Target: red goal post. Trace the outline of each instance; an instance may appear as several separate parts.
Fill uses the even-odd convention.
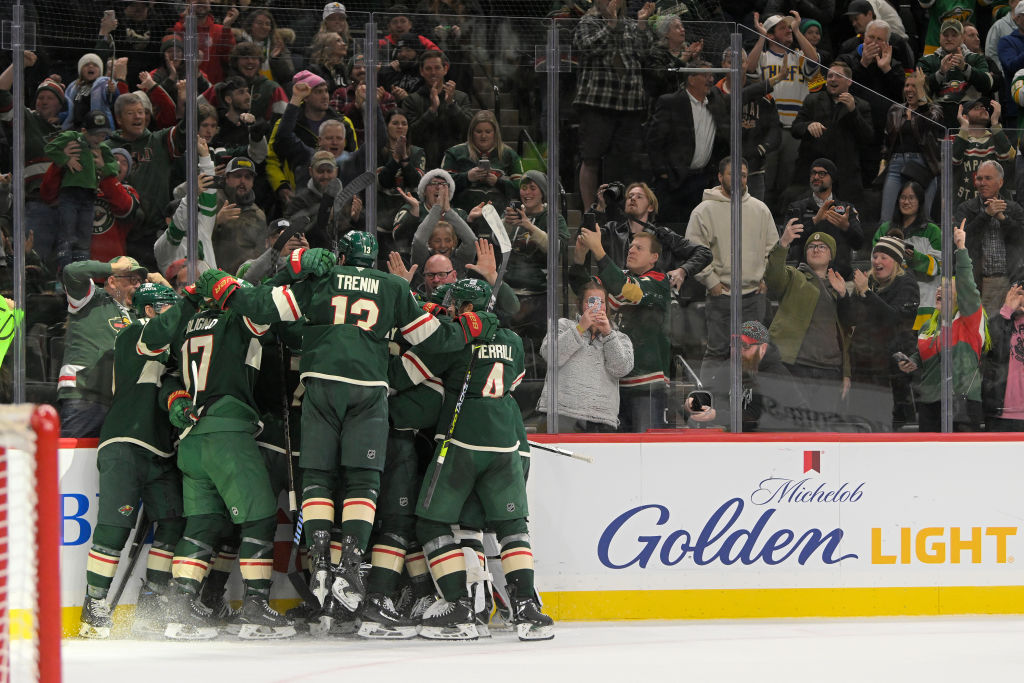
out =
[[[0,683],[23,681],[59,682],[61,678],[60,643],[61,635],[61,598],[59,558],[61,532],[58,457],[59,419],[55,409],[47,405],[0,405]]]

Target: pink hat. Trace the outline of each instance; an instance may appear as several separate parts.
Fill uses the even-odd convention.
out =
[[[303,70],[293,76],[293,85],[299,83],[305,83],[309,85],[310,89],[314,89],[319,86],[327,82],[321,77],[307,70]]]

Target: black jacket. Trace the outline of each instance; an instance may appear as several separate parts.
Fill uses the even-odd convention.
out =
[[[655,103],[653,116],[648,123],[646,145],[651,169],[655,178],[666,175],[671,186],[680,185],[689,175],[707,170],[724,155],[728,144],[728,119],[729,101],[717,88],[712,87],[707,97],[708,103],[715,125],[715,141],[708,164],[699,171],[690,171],[690,163],[693,158],[696,145],[690,96],[685,89],[658,98]]]
[[[864,242],[864,236],[857,210],[851,203],[840,199],[836,200],[835,208],[842,207],[850,221],[849,228],[844,231],[826,221],[814,222],[813,218],[817,213],[819,208],[813,195],[809,192],[806,196],[790,204],[781,220],[784,226],[791,218],[797,218],[804,226],[803,233],[790,244],[788,259],[804,262],[804,248],[807,238],[815,232],[825,232],[835,239],[837,246],[837,253],[833,255],[833,268],[846,279],[850,279],[852,272],[851,262],[852,252],[860,248]]]
[[[857,199],[863,190],[861,178],[861,150],[874,142],[870,106],[865,100],[855,97],[855,108],[852,112],[843,104],[835,102],[825,89],[807,96],[791,127],[792,135],[801,140],[797,162],[793,178],[798,184],[806,182],[811,165],[815,159],[824,157],[837,163],[839,177],[835,179],[846,196]],[[825,132],[817,139],[807,131],[812,122],[822,123],[826,128]]]
[[[959,204],[955,210],[953,224],[958,225],[965,217],[966,246],[973,265],[975,281],[981,287],[983,272],[983,248],[984,234],[991,226],[998,226],[1006,249],[1006,274],[1012,281],[1020,276],[1024,265],[1024,208],[1015,201],[1007,200],[1005,219],[1001,221],[985,213],[980,195]]]
[[[654,229],[647,227],[643,231],[653,233],[662,245],[662,253],[654,269],[666,273],[680,267],[685,271],[689,280],[711,263],[713,258],[712,252],[706,247],[692,242],[675,232],[662,226],[654,226]],[[632,236],[628,221],[601,223],[602,245],[606,253],[618,267],[626,269],[626,258]]]
[[[874,282],[863,297],[854,292],[840,298],[838,304],[841,316],[846,315],[855,328],[850,342],[851,379],[855,382],[863,382],[889,387],[889,378],[898,370],[892,358],[893,353],[901,351],[909,355],[914,352],[916,339],[912,330],[919,304],[919,287],[913,274],[905,271],[888,286],[880,290]]]

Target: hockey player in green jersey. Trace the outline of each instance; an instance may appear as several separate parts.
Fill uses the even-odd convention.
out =
[[[653,233],[641,232],[634,236],[627,253],[626,270],[620,269],[607,255],[602,245],[599,225],[597,230],[581,229],[574,254],[575,263],[570,267],[570,284],[576,292],[591,278],[583,264],[589,250],[597,260],[598,276],[609,294],[609,306],[620,315],[620,328],[633,344],[635,358],[633,370],[619,381],[620,399],[620,429],[624,431],[643,432],[650,428],[664,427],[670,352],[668,329],[668,308],[671,297],[671,290],[666,275],[655,269],[663,247]]]
[[[370,268],[377,256],[377,240],[370,234],[353,230],[341,239],[342,263],[285,288],[292,315],[306,317],[300,373],[305,388],[302,421],[304,447],[299,461],[303,472],[302,511],[307,538],[311,543],[312,588],[315,594],[325,597],[328,575],[334,575],[330,591],[338,605],[355,612],[366,595],[359,569],[374,521],[387,440],[387,389],[388,335],[396,327],[408,342],[435,351],[457,350],[473,339],[489,339],[497,328],[497,318],[489,313],[460,315],[454,323],[438,319],[420,309],[403,278]],[[200,292],[244,315],[264,312],[278,305],[277,289],[262,287],[240,291],[234,280],[217,271],[206,271],[198,284]],[[330,531],[335,520],[334,491],[344,490],[340,530],[342,546],[339,566],[330,568]],[[332,256],[323,249],[293,251],[289,266],[292,276],[303,277],[308,262]]]
[[[87,562],[87,593],[83,603],[79,636],[89,638],[108,638],[113,622],[106,596],[117,569],[121,552],[136,522],[140,498],[148,518],[157,522],[157,528],[148,557],[146,577],[136,610],[136,626],[139,630],[160,611],[161,595],[170,577],[172,552],[183,531],[181,477],[173,457],[173,430],[158,402],[167,354],[150,355],[138,343],[144,326],[177,302],[178,298],[173,289],[156,283],[144,283],[135,290],[132,300],[138,320],[122,330],[115,340],[113,356],[114,396],[100,433],[97,461],[99,472],[99,497],[97,521]]]
[[[407,382],[415,384],[435,376],[443,379],[446,397],[438,423],[438,454],[444,452],[444,438],[456,409],[459,414],[429,507],[425,498],[433,472],[440,465],[436,456],[424,479],[416,509],[418,537],[428,557],[431,572],[444,598],[433,604],[423,615],[419,635],[433,639],[475,639],[478,635],[473,607],[468,593],[465,557],[450,528],[459,522],[464,505],[471,494],[477,494],[488,523],[497,533],[512,609],[512,617],[521,640],[550,639],[553,635],[552,620],[541,612],[534,596],[534,569],[527,522],[528,506],[519,443],[521,416],[514,402],[505,399],[524,377],[524,358],[521,340],[513,331],[500,327],[493,339],[456,352],[440,353],[414,349],[406,353],[403,360]],[[491,295],[491,286],[479,280],[459,280],[449,289],[450,311],[459,316],[486,307]],[[472,356],[476,356],[464,402],[457,404]]]
[[[262,639],[290,637],[296,632],[290,621],[271,608],[268,601],[271,582],[277,502],[264,461],[254,440],[261,427],[253,389],[262,356],[261,339],[272,322],[297,320],[301,315],[288,287],[268,288],[268,304],[248,315],[223,306],[242,283],[218,270],[205,271],[196,287],[186,287],[188,298],[198,299],[197,287],[218,305],[185,318],[174,337],[143,335],[148,349],[170,348],[179,360],[187,388],[170,394],[167,403],[172,423],[184,429],[178,451],[178,464],[183,474],[183,499],[187,520],[184,536],[176,547],[172,569],[175,591],[172,595],[171,615],[165,636],[174,639],[207,639],[217,635],[197,601],[197,592],[210,565],[214,544],[225,536],[232,523],[240,526],[239,564],[246,589],[242,609],[234,619],[239,638]],[[180,311],[189,311],[189,301],[179,304]]]

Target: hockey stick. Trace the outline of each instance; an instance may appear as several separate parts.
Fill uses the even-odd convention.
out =
[[[151,527],[143,505],[140,503],[136,524],[133,530],[128,559],[122,579],[109,602],[111,613],[117,605],[132,575]]]
[[[465,377],[457,400],[449,427],[440,448],[431,479],[424,497],[424,509],[429,508],[453,435],[463,403],[467,394],[473,369],[476,361],[478,344],[473,346]],[[494,307],[498,292],[501,287],[511,252],[511,243],[505,228],[492,205],[488,204],[483,208],[483,216],[498,242],[502,257],[502,262],[489,299],[486,308],[486,312],[491,312]]]
[[[376,174],[370,171],[365,171],[344,186],[343,190],[338,194],[334,201],[334,215],[331,222],[332,234],[331,238],[332,250],[337,256],[338,250],[338,221],[344,207],[355,195],[367,188],[371,185],[376,182]]]
[[[595,460],[591,457],[560,448],[549,446],[532,441],[528,441],[530,447],[584,461],[592,464]]]

